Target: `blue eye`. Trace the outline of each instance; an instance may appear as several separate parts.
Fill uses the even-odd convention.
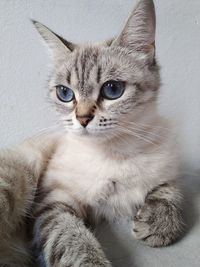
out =
[[[63,102],[70,102],[75,98],[74,93],[71,89],[62,85],[58,85],[57,87],[56,85],[56,93],[59,100]]]
[[[106,81],[108,82],[104,83],[101,89],[101,95],[106,99],[110,100],[114,100],[119,98],[123,95],[125,88],[125,83],[121,81],[116,81],[112,80],[110,81]]]

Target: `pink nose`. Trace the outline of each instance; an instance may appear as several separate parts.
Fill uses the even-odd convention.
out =
[[[86,115],[84,116],[78,116],[76,117],[77,119],[84,128],[86,128],[88,124],[94,117],[93,115]]]

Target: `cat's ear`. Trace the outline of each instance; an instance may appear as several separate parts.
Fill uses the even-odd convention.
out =
[[[63,38],[52,31],[49,28],[42,24],[36,21],[32,20],[33,23],[45,42],[49,48],[50,54],[54,62],[59,62],[66,58],[69,54],[70,53],[75,49],[76,45],[72,44],[72,43],[67,41]]]
[[[154,5],[153,0],[140,0],[131,14],[127,21],[123,30],[119,36],[115,39],[112,45],[117,45],[128,48],[131,51],[138,51],[154,55],[155,43],[156,18],[155,13],[155,9]]]

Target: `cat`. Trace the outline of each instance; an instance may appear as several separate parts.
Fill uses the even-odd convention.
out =
[[[27,266],[31,260],[25,228],[28,221],[33,221],[32,231],[34,248],[36,252],[38,266],[58,267],[77,266],[112,266],[100,245],[88,226],[103,219],[110,221],[126,218],[132,220],[132,233],[135,238],[141,240],[147,245],[154,247],[166,246],[176,241],[183,231],[182,206],[182,195],[176,182],[179,171],[178,155],[173,133],[167,120],[159,115],[157,101],[160,85],[159,67],[155,58],[155,32],[156,24],[154,4],[152,0],[140,0],[128,19],[121,33],[116,37],[102,43],[79,45],[67,41],[37,21],[33,23],[47,45],[52,59],[53,67],[49,84],[49,96],[63,123],[65,133],[51,134],[28,140],[12,149],[1,152],[0,175],[0,212],[1,216],[0,227],[1,238],[0,243],[0,266]]]

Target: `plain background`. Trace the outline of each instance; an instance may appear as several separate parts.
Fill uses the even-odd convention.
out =
[[[126,18],[137,0],[0,0],[0,7],[0,136],[0,147],[6,147],[15,144],[47,127],[51,127],[56,124],[54,114],[48,106],[46,99],[48,70],[47,66],[50,62],[38,34],[30,22],[30,18],[40,21],[69,40],[77,42],[103,40],[119,33]],[[109,230],[107,226],[97,234],[104,244],[106,252],[114,263],[115,267],[176,267],[185,266],[198,267],[200,262],[199,250],[200,244],[200,177],[192,174],[196,170],[200,169],[200,0],[155,0],[157,15],[157,55],[162,68],[163,85],[161,89],[160,102],[160,108],[163,113],[174,120],[177,127],[178,138],[181,144],[183,162],[189,175],[182,178],[185,182],[187,222],[190,229],[181,241],[174,246],[164,249],[153,249],[145,247],[140,243],[133,241],[128,228],[123,226],[120,230],[118,225]]]

